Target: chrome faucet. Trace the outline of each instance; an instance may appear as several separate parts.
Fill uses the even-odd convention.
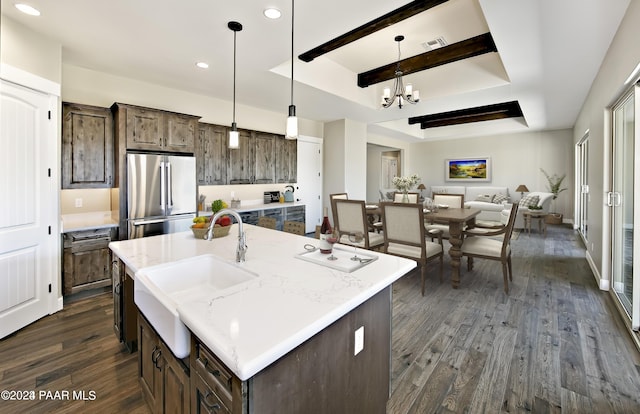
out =
[[[216,221],[219,217],[227,214],[233,216],[236,220],[238,224],[238,244],[236,250],[236,262],[245,262],[245,254],[248,247],[246,244],[246,236],[243,230],[243,224],[242,220],[240,216],[236,211],[229,209],[222,209],[214,214],[209,225],[208,231],[205,239],[210,241],[213,237],[213,230]]]

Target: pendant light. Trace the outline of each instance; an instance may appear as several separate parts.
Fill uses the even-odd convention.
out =
[[[229,139],[228,148],[235,149],[239,148],[239,134],[235,120],[236,100],[236,36],[237,32],[242,30],[242,25],[238,22],[232,21],[228,23],[228,28],[234,32],[234,54],[233,61],[234,59],[233,68],[233,119],[230,132],[229,130]]]
[[[286,126],[285,138],[290,140],[294,140],[298,138],[298,120],[296,116],[296,108],[293,102],[293,95],[294,73],[294,0],[292,0],[291,17],[291,103],[289,107],[289,111]]]

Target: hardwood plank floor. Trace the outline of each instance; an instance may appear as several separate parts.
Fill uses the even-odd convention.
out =
[[[425,297],[421,297],[419,271],[414,271],[394,284],[392,355],[392,394],[386,408],[389,414],[451,412],[462,413],[534,412],[541,413],[640,413],[640,356],[616,312],[609,294],[598,289],[584,256],[584,249],[575,232],[568,227],[549,226],[547,236],[521,234],[513,243],[514,279],[509,296],[503,294],[501,269],[498,263],[477,259],[473,272],[461,271],[461,288],[453,291],[447,278],[440,285],[436,266],[429,267]],[[130,354],[117,342],[113,333],[111,294],[105,294],[66,305],[63,311],[46,317],[0,341],[0,390],[22,390],[36,392],[36,401],[0,401],[0,413],[26,412],[85,413],[149,413],[137,382],[137,353]],[[38,399],[39,391],[95,391],[94,401]]]

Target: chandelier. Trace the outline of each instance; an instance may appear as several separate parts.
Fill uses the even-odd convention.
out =
[[[400,67],[401,54],[400,49],[400,42],[405,39],[403,35],[397,35],[394,39],[398,44],[398,60],[396,68],[393,90],[393,95],[391,89],[387,87],[383,89],[382,101],[381,103],[384,108],[390,107],[395,101],[401,109],[405,101],[412,104],[419,102],[419,90],[414,91],[411,83],[404,86],[402,77],[403,73]]]

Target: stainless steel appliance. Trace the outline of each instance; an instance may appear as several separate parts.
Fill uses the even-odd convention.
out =
[[[197,211],[197,197],[195,157],[190,156],[149,154],[127,153],[127,231],[129,239],[188,230]]]

